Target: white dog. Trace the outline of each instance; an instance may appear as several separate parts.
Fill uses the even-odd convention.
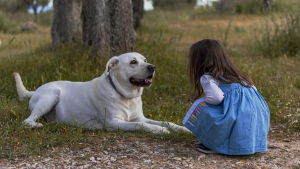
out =
[[[185,132],[189,132],[186,128],[170,122],[155,121],[145,118],[143,114],[141,97],[144,87],[149,87],[152,83],[152,79],[155,73],[155,66],[146,62],[145,57],[138,53],[128,53],[113,57],[107,63],[105,72],[99,77],[87,82],[56,81],[45,84],[40,87],[35,91],[28,91],[26,90],[18,73],[14,73],[19,99],[30,98],[29,107],[31,111],[31,115],[24,121],[25,124],[34,127],[42,127],[42,124],[36,122],[38,118],[45,115],[51,122],[59,122],[72,125],[78,125],[84,128],[95,129],[104,129],[110,131],[119,130],[117,129],[132,131],[139,130],[143,130],[154,133],[169,133],[168,129]]]

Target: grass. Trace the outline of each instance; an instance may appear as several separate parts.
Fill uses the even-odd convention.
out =
[[[266,57],[253,45],[255,30],[265,16],[232,15],[223,15],[193,10],[186,10],[166,11],[158,10],[146,14],[142,21],[142,28],[138,33],[138,40],[135,50],[145,56],[149,62],[155,64],[157,68],[154,83],[150,88],[145,89],[142,97],[145,116],[152,114],[153,119],[170,121],[180,124],[187,111],[193,102],[187,99],[190,87],[187,75],[187,52],[190,44],[204,38],[226,39],[228,51],[234,63],[243,71],[247,73],[252,77],[257,88],[262,94],[270,107],[272,127],[280,125],[280,130],[291,134],[299,132],[300,126],[300,78],[299,55],[295,57],[284,56],[273,58]],[[33,130],[22,126],[22,121],[29,116],[28,101],[22,102],[18,101],[14,80],[11,74],[15,71],[19,72],[27,89],[33,90],[45,83],[56,80],[87,81],[99,76],[104,71],[106,62],[112,56],[94,55],[78,46],[66,46],[57,51],[49,52],[49,48],[51,44],[50,26],[40,27],[39,33],[19,34],[4,34],[2,40],[3,44],[0,50],[0,138],[0,157],[13,158],[20,156],[28,156],[34,154],[46,154],[50,147],[61,147],[68,146],[74,148],[80,148],[88,144],[101,144],[105,145],[116,139],[134,137],[146,137],[152,139],[194,142],[195,138],[188,134],[171,133],[170,135],[155,135],[143,132],[125,132],[119,131],[115,133],[100,131],[85,130],[79,127],[48,123],[40,119],[44,125],[43,129]]]
[[[269,17],[272,19],[266,19],[264,24],[259,31],[262,38],[256,41],[259,49],[265,55],[272,57],[276,57],[285,55],[290,56],[294,56],[299,55],[300,51],[300,44],[299,40],[300,36],[299,31],[300,33],[300,13],[299,11],[300,7],[300,3],[297,10],[291,11],[282,16],[282,17],[279,21],[275,16]]]

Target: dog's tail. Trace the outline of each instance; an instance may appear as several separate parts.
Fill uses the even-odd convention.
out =
[[[19,100],[23,101],[25,99],[23,98],[27,98],[30,99],[32,96],[34,92],[35,91],[28,91],[24,86],[20,76],[17,72],[15,72],[13,73],[16,83],[17,92],[19,97]]]

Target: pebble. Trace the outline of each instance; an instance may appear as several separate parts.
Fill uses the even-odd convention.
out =
[[[179,161],[183,160],[182,159],[178,157],[174,157],[173,159]]]
[[[91,157],[90,159],[92,162],[96,162],[95,157]]]
[[[149,155],[141,155],[140,158],[145,158],[149,157]]]

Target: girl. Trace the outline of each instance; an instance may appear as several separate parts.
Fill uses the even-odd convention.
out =
[[[189,73],[191,82],[194,88],[194,97],[199,98],[203,93],[205,97],[196,100],[186,115],[183,121],[184,126],[188,128],[199,140],[202,143],[197,145],[197,149],[204,153],[218,153],[230,155],[243,155],[252,154],[259,152],[267,151],[267,134],[269,130],[269,124],[270,114],[269,109],[264,99],[254,86],[252,80],[247,76],[240,72],[230,59],[223,45],[219,41],[211,39],[204,39],[192,45],[190,49],[189,58]]]

